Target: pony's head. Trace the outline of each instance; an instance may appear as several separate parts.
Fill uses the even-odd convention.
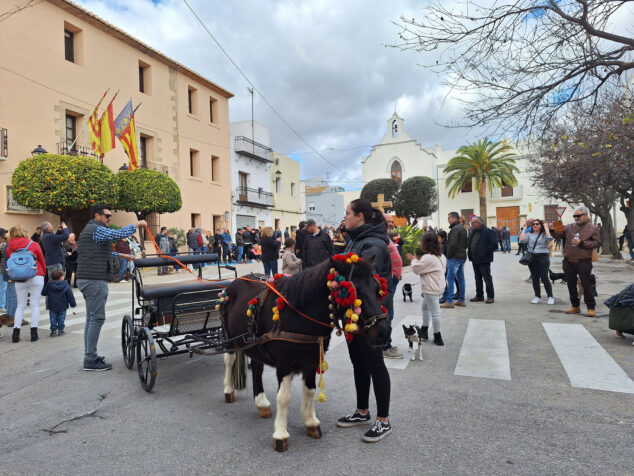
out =
[[[381,300],[387,296],[387,288],[385,282],[375,274],[372,261],[363,259],[354,254],[349,253],[345,255],[337,255],[332,258],[330,272],[328,276],[328,284],[331,290],[330,296],[332,311],[335,322],[339,323],[344,330],[353,333],[358,332],[371,346],[384,346],[388,341],[391,332],[388,322],[387,310],[381,305]]]

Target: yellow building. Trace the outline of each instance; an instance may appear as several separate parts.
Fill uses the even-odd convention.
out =
[[[302,207],[304,201],[302,196],[301,187],[300,164],[299,162],[279,153],[273,151],[273,162],[271,166],[271,175],[272,189],[274,200],[274,206],[271,210],[271,224],[274,230],[279,227],[283,233],[287,226],[290,231],[298,226],[299,222],[305,219],[305,213]]]
[[[214,83],[139,41],[84,9],[67,0],[45,0],[3,19],[0,29],[0,125],[0,181],[3,191],[0,212],[0,226],[5,228],[20,223],[31,231],[43,220],[59,221],[55,215],[21,207],[11,200],[9,184],[14,170],[19,162],[31,156],[31,151],[40,145],[50,153],[89,155],[88,129],[82,127],[106,89],[111,89],[100,110],[100,114],[114,93],[119,91],[114,103],[115,117],[130,98],[135,106],[142,103],[136,113],[137,139],[142,166],[164,172],[176,181],[182,193],[183,205],[179,212],[149,218],[153,229],[160,225],[185,229],[195,225],[210,229],[226,226],[231,208],[228,101],[232,94]],[[118,141],[117,148],[105,155],[104,163],[115,172],[129,160]],[[113,223],[124,224],[135,220],[133,214],[117,213]],[[15,10],[15,1],[0,0],[0,13]]]

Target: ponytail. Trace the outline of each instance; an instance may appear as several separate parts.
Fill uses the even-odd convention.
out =
[[[368,200],[359,198],[350,202],[350,206],[355,215],[361,213],[364,217],[364,222],[375,225],[385,223],[385,219],[382,211],[376,208],[373,208],[371,204]]]

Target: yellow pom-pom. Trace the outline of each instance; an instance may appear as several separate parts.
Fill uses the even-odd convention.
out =
[[[355,332],[358,328],[357,324],[353,323],[351,324],[349,324],[349,332]]]
[[[318,383],[318,387],[323,390],[325,388],[325,384],[322,378],[320,378]]]
[[[276,321],[280,319],[280,315],[276,313],[277,314],[273,314],[272,320],[275,321]]]
[[[248,311],[247,309],[246,315],[249,317],[251,317],[253,313],[252,312],[250,309]]]
[[[352,309],[347,309],[345,314],[346,318],[350,318],[353,314],[353,313]]]
[[[353,313],[351,316],[352,323],[353,322],[357,322],[359,318],[359,316],[358,315]]]
[[[221,304],[217,304],[215,307],[216,310],[219,310],[221,306],[219,305]]]
[[[352,263],[352,261],[349,257],[348,259],[347,257],[346,262],[348,264]]]
[[[332,287],[332,283],[331,281],[327,281],[327,285],[330,289]]]
[[[354,263],[358,262],[359,258],[358,255],[354,254],[356,255],[352,255],[350,259]]]
[[[360,307],[362,304],[362,300],[360,299],[355,299],[354,303],[354,307]]]
[[[326,395],[322,392],[320,390],[320,392],[317,398],[317,401],[322,403],[327,401],[327,399]]]
[[[273,313],[277,314],[278,312],[279,314],[279,310],[277,306],[272,308]]]
[[[335,268],[330,268],[329,273],[334,274],[336,272]]]
[[[321,371],[323,372],[327,371],[329,367],[327,362],[324,360],[321,364]]]
[[[222,297],[218,300],[220,300],[220,302],[224,302],[226,300]]]

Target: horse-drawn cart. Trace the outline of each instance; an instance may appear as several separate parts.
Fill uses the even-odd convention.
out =
[[[224,353],[226,342],[220,313],[216,308],[219,299],[217,294],[229,285],[231,281],[215,281],[196,279],[157,284],[143,284],[143,269],[173,265],[172,259],[157,257],[136,259],[134,275],[132,281],[132,314],[123,316],[121,338],[124,362],[127,368],[132,369],[136,360],[137,368],[141,386],[148,392],[152,390],[157,376],[157,360],[180,354],[190,354],[203,351]],[[187,265],[198,265],[217,262],[219,257],[215,254],[178,256],[180,263]],[[232,270],[237,277],[235,267],[218,265],[219,277],[222,269]],[[202,268],[199,268],[199,278],[202,278]]]

